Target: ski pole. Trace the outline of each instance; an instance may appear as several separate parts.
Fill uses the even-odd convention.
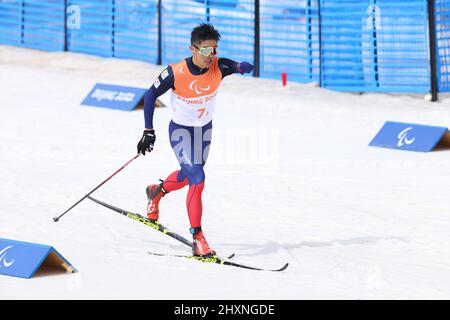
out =
[[[60,218],[66,214],[68,212],[82,201],[85,199],[98,189],[113,177],[122,170],[134,160],[140,156],[140,154],[138,154],[135,156],[105,180],[98,185],[98,186],[93,189],[87,194],[63,213],[57,217],[53,217],[54,222],[58,222]]]

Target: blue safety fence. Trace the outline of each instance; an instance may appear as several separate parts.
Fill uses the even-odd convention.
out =
[[[430,68],[428,48],[428,42],[427,1],[421,0],[321,0],[321,79],[323,87],[344,91],[377,92],[430,92]]]
[[[435,4],[436,66],[439,91],[450,91],[450,0],[197,0],[0,0],[0,43],[54,51],[66,50],[102,56],[144,60],[151,63],[165,65],[176,62],[190,55],[190,33],[193,27],[203,22],[213,23],[222,35],[218,55],[239,61],[248,61],[255,64],[255,76],[279,79],[282,72],[287,72],[289,80],[303,83],[318,82],[323,87],[335,90],[366,92],[400,92],[423,93],[430,91],[434,70],[431,66],[435,57],[430,56],[431,45],[427,4],[431,1]]]
[[[162,21],[162,36],[161,61],[163,65],[165,65],[177,62],[190,55],[189,47],[190,45],[190,34],[194,26],[207,21],[207,11],[204,4],[188,0],[184,1],[176,0],[163,0],[161,9]]]
[[[320,73],[319,38],[319,14],[317,1],[311,1],[286,0],[282,1],[261,1],[260,10],[260,14],[261,44],[260,48],[261,52],[261,63],[260,76],[267,78],[273,78],[280,79],[280,72],[286,72],[290,80],[300,82],[318,82]]]
[[[156,63],[158,55],[158,33],[157,4],[156,0],[139,1],[119,0],[112,1],[108,0],[91,1],[87,0],[69,0],[68,5],[68,24],[67,43],[69,51],[80,52],[102,56],[135,59]]]
[[[21,1],[15,0],[0,0],[0,43],[15,45],[38,49],[53,51],[64,50],[64,2],[60,0],[48,0],[44,1],[32,0]]]
[[[22,39],[22,1],[6,1],[0,0],[0,43],[19,46],[23,44]]]
[[[86,53],[106,57],[110,57],[114,56],[113,27],[113,3],[109,0],[100,0],[96,1],[84,0],[73,0],[68,2],[68,19],[73,20],[68,28],[67,39],[67,47],[69,51]]]
[[[168,64],[177,62],[191,54],[189,50],[190,42],[190,34],[193,28],[200,23],[211,23],[218,29],[222,37],[218,47],[219,55],[225,57],[239,61],[246,61],[253,62],[254,58],[254,0],[199,0],[195,1],[185,0],[166,0],[162,2],[162,64]]]
[[[213,1],[209,0],[208,2],[205,1],[207,8],[207,21],[215,26],[221,34],[222,38],[219,43],[220,49],[220,55],[238,61],[247,61],[254,64],[255,29],[254,28],[254,0],[217,0]]]
[[[436,0],[435,4],[436,36],[437,58],[437,73],[438,87],[440,92],[450,91],[450,0]]]

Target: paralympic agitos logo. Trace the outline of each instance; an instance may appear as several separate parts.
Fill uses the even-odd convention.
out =
[[[397,136],[398,140],[397,146],[400,147],[406,145],[404,144],[408,145],[412,144],[415,140],[415,138],[408,139],[407,136],[408,132],[409,132],[413,129],[412,127],[408,127],[399,133],[398,138]]]
[[[207,91],[211,89],[211,86],[209,85],[205,88],[200,87],[198,83],[196,82],[199,80],[195,80],[191,82],[189,88],[194,91],[198,94],[200,94]]]
[[[6,258],[7,252],[9,249],[13,247],[14,246],[8,246],[0,251],[0,268],[4,267],[8,268],[9,267],[14,263],[15,259],[15,258],[8,260]]]

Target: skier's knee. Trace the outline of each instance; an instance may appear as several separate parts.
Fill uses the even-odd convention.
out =
[[[196,185],[203,183],[205,180],[205,175],[203,170],[196,170],[193,174],[189,176],[189,184],[191,185],[195,184]]]

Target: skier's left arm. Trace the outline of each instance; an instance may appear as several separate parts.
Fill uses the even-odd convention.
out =
[[[224,58],[219,58],[219,67],[222,73],[222,78],[223,78],[234,73],[239,73],[243,74],[245,73],[249,73],[253,71],[253,66],[251,63],[247,62],[237,62],[230,59]]]

